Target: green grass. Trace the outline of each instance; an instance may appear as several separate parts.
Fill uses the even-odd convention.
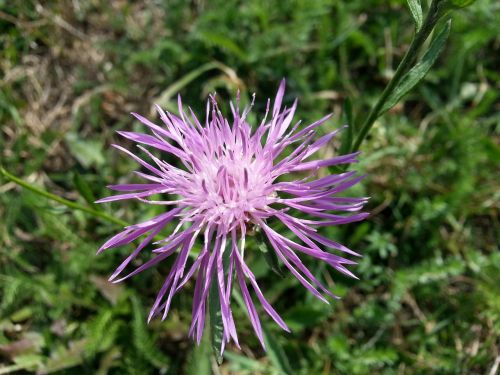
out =
[[[146,323],[147,312],[169,268],[167,263],[116,286],[106,280],[132,247],[111,250],[96,257],[94,252],[119,226],[60,205],[3,179],[0,184],[0,374],[16,370],[27,372],[81,374],[209,373],[215,369],[222,374],[492,374],[500,359],[500,333],[499,172],[499,6],[494,0],[478,0],[474,5],[452,14],[452,30],[444,51],[422,83],[376,123],[362,148],[361,164],[355,167],[369,176],[353,192],[372,197],[368,206],[373,215],[363,223],[327,229],[326,234],[365,254],[355,271],[361,280],[352,281],[318,264],[308,263],[342,299],[327,306],[314,299],[288,273],[282,278],[270,269],[258,251],[247,251],[248,259],[267,297],[294,331],[289,335],[264,318],[269,353],[263,353],[243,309],[234,300],[232,304],[243,350],[229,346],[220,369],[206,361],[206,345],[195,351],[186,333],[190,324],[192,285],[175,299],[168,320]],[[266,98],[272,97],[282,76],[288,79],[287,103],[300,96],[299,115],[306,123],[333,111],[337,116],[323,129],[324,133],[342,124],[342,110],[346,97],[353,102],[354,126],[361,124],[407,50],[415,28],[405,1],[220,1],[63,1],[41,2],[0,0],[0,164],[17,176],[48,191],[84,205],[108,194],[105,185],[128,180],[135,164],[110,147],[111,142],[129,145],[115,135],[114,130],[140,128],[129,114],[130,110],[149,115],[154,101],[174,110],[176,92],[201,115],[208,92],[216,91],[224,99],[232,97],[239,87],[244,101],[257,92],[256,119],[264,110]],[[129,202],[92,207],[130,223],[153,216],[159,209]]]

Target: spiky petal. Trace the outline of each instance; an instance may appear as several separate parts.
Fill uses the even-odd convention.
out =
[[[146,181],[141,184],[125,184],[108,186],[120,194],[99,200],[100,203],[128,199],[137,199],[145,203],[163,205],[169,210],[145,222],[129,226],[106,242],[98,252],[127,244],[143,236],[147,236],[116,270],[109,279],[115,282],[122,281],[176,254],[174,263],[161,288],[149,315],[149,319],[156,315],[166,318],[174,295],[196,274],[192,312],[192,322],[189,333],[199,344],[203,332],[209,291],[213,282],[217,285],[223,325],[223,345],[231,340],[239,345],[230,304],[233,279],[239,285],[252,324],[259,340],[265,346],[259,315],[252,299],[252,291],[266,312],[283,330],[289,330],[286,324],[266,299],[244,259],[245,241],[248,230],[258,226],[267,237],[278,258],[303,285],[318,298],[326,302],[325,295],[334,297],[302,262],[299,253],[325,262],[346,275],[354,277],[347,266],[356,263],[324,249],[328,248],[354,256],[360,255],[317,232],[317,227],[345,224],[365,219],[367,213],[359,212],[368,199],[339,197],[338,194],[360,181],[362,177],[349,172],[318,177],[317,172],[320,168],[356,162],[357,153],[313,160],[309,160],[336,135],[338,129],[315,140],[316,130],[332,116],[327,116],[299,130],[299,123],[292,125],[297,101],[289,108],[282,108],[285,86],[284,79],[279,87],[269,120],[269,100],[265,116],[260,125],[253,128],[246,120],[251,106],[240,113],[238,106],[231,105],[233,118],[230,122],[221,112],[213,95],[208,101],[205,125],[201,123],[192,111],[185,113],[179,96],[179,117],[156,106],[163,125],[158,125],[137,114],[132,113],[152,133],[119,132],[123,137],[136,142],[148,161],[119,146],[114,146],[143,166],[144,172],[135,172]],[[167,225],[174,222],[177,226],[168,237],[158,242],[160,246],[153,250],[154,257],[124,276],[124,269]],[[281,221],[296,237],[295,242],[271,228],[270,219]],[[201,250],[188,268],[188,257],[197,238],[201,243]],[[179,160],[178,166],[168,163],[150,151],[154,149]],[[168,200],[152,200],[158,193],[175,197]],[[223,258],[225,251],[229,262],[227,273],[224,269]],[[301,179],[291,181],[294,172],[302,173]],[[300,219],[293,212],[301,212]],[[305,219],[304,214],[313,218]]]

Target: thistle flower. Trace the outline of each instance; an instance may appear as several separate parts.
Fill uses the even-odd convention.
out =
[[[282,108],[285,85],[284,79],[279,87],[269,120],[270,100],[262,123],[253,128],[246,120],[253,103],[242,112],[231,103],[232,122],[222,116],[213,95],[207,102],[205,125],[201,123],[189,107],[189,116],[184,110],[179,96],[178,103],[180,117],[156,107],[163,123],[161,127],[136,113],[132,113],[153,135],[121,131],[117,132],[127,139],[177,157],[181,165],[175,166],[154,155],[145,147],[137,145],[151,161],[146,161],[121,146],[112,145],[127,154],[143,167],[145,172],[134,172],[147,183],[114,185],[108,188],[123,193],[98,200],[99,203],[130,199],[172,208],[148,221],[129,226],[106,242],[98,252],[130,243],[142,236],[148,235],[109,278],[114,282],[123,281],[174,255],[175,260],[151,309],[148,320],[158,314],[167,317],[173,296],[196,274],[192,312],[192,321],[189,333],[199,343],[203,334],[209,289],[214,282],[218,290],[223,329],[223,346],[232,339],[239,346],[230,301],[233,279],[237,280],[255,333],[264,347],[264,341],[259,315],[252,299],[249,286],[266,312],[284,330],[289,331],[287,325],[265,298],[252,271],[245,262],[245,239],[254,228],[259,228],[277,257],[302,284],[319,299],[328,303],[324,295],[336,298],[302,262],[298,253],[323,261],[344,274],[355,277],[346,267],[356,262],[324,250],[330,248],[345,254],[360,256],[346,247],[318,233],[318,227],[346,224],[364,219],[368,214],[359,212],[368,198],[346,198],[337,195],[363,179],[354,172],[317,176],[319,168],[356,162],[356,153],[319,160],[307,160],[332,139],[340,129],[314,140],[318,127],[329,119],[329,115],[299,130],[300,121],[291,127],[298,100],[289,108]],[[125,276],[120,276],[128,264],[172,221],[178,224],[168,237],[158,242],[153,257]],[[270,226],[270,219],[279,221],[297,238],[293,241]],[[173,200],[153,200],[153,195],[170,194]],[[198,254],[190,254],[197,238],[202,246]],[[194,256],[194,262],[188,267],[189,256]],[[223,257],[228,260],[228,267],[224,267]]]

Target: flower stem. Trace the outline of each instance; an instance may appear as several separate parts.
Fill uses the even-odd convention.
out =
[[[411,68],[417,57],[418,52],[434,28],[437,22],[440,18],[442,14],[441,7],[442,0],[433,0],[430,6],[429,10],[420,30],[415,35],[407,52],[398,66],[394,75],[384,90],[362,125],[353,145],[351,152],[357,152],[368,134],[375,121],[380,116],[380,111],[389,97],[398,85],[403,77]]]
[[[105,213],[80,204],[66,199],[56,195],[48,192],[25,181],[15,176],[0,166],[0,174],[18,185],[46,198],[55,201],[73,209],[82,211],[87,213],[95,217],[100,218],[118,225],[127,227],[128,223]]]

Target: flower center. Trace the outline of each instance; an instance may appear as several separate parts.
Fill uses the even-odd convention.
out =
[[[196,202],[192,206],[198,208],[205,216],[206,220],[229,225],[236,221],[241,223],[250,220],[250,214],[257,210],[264,209],[271,203],[272,196],[269,163],[254,156],[236,158],[232,152],[230,156],[222,155],[211,160],[204,160],[203,169],[195,176],[197,197]]]

